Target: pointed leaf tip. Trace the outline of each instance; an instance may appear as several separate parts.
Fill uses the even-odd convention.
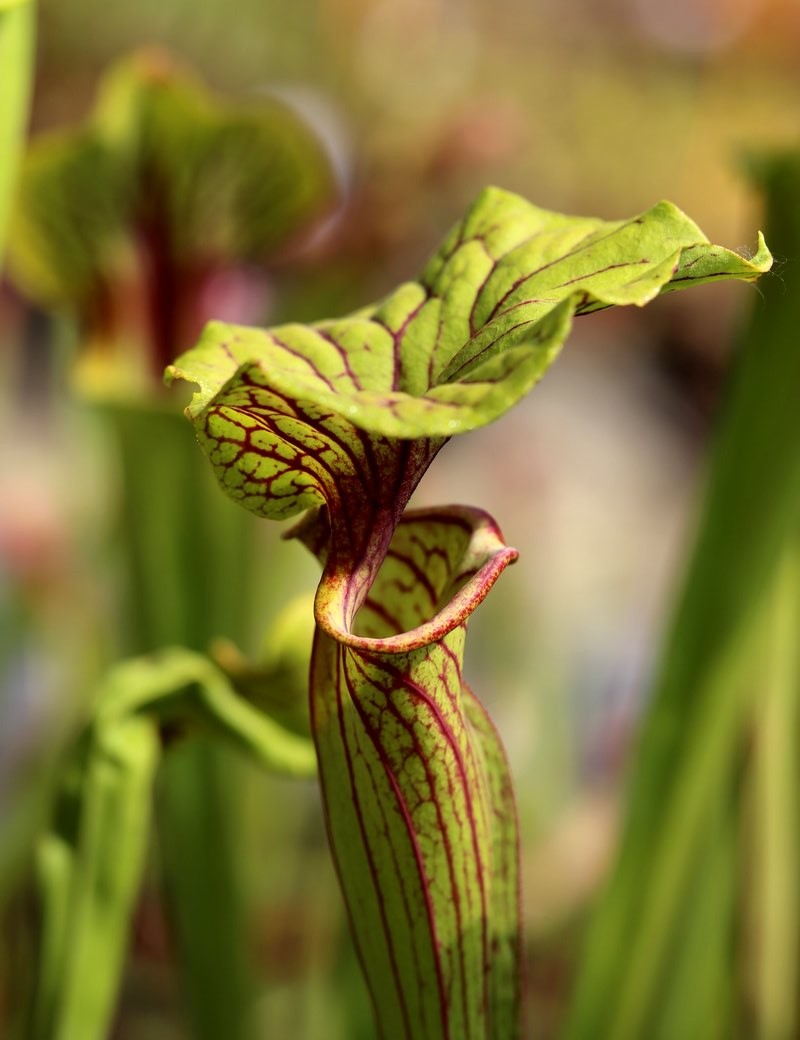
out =
[[[759,230],[757,238],[757,248],[755,254],[748,260],[758,274],[769,272],[773,265],[774,259],[768,247],[763,233]]]

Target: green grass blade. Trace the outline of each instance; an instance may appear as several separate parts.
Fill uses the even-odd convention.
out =
[[[7,226],[18,173],[18,160],[26,126],[34,57],[35,6],[32,0],[6,0],[0,4],[0,125],[0,260],[4,256]]]
[[[800,897],[797,890],[800,873],[800,767],[797,760],[800,735],[800,542],[796,536],[780,566],[764,639],[763,687],[756,706],[756,731],[753,767],[752,843],[753,847],[753,890],[747,906],[749,933],[752,937],[751,971],[755,1034],[760,1040],[782,1040],[796,1035],[800,1021],[797,984],[800,977]]]
[[[45,938],[31,1040],[99,1040],[107,1034],[126,951],[130,921],[138,891],[148,839],[152,779],[158,755],[158,739],[153,722],[135,716],[119,724],[94,726],[88,735],[77,777],[63,791],[52,833],[45,838],[41,850],[41,873],[44,886]]]

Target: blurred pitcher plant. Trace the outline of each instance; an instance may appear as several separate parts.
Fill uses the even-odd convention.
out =
[[[215,636],[246,642],[253,589],[264,573],[254,567],[253,525],[246,515],[219,497],[183,427],[175,401],[165,393],[161,376],[165,365],[192,343],[209,316],[252,322],[265,315],[271,276],[332,209],[337,192],[327,156],[313,131],[286,105],[270,97],[235,105],[214,95],[164,53],[147,50],[121,62],[102,81],[94,111],[83,125],[38,136],[26,155],[11,226],[10,269],[18,288],[38,305],[69,320],[78,333],[71,381],[77,398],[90,404],[104,439],[116,446],[120,477],[116,552],[123,574],[123,600],[118,609],[118,654],[139,654],[174,645],[205,652]],[[251,980],[245,938],[246,914],[235,858],[241,830],[237,759],[199,735],[167,757],[160,793],[160,851],[169,894],[169,909],[192,1027],[197,1037],[242,1036]],[[37,1035],[50,1035],[60,1012],[54,1010]],[[50,1004],[71,1001],[66,987]],[[74,834],[65,839],[75,852],[81,840]],[[93,1036],[88,1020],[78,1035]],[[70,805],[75,791],[61,793]]]

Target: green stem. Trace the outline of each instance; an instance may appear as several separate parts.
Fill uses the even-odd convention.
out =
[[[35,24],[35,4],[29,0],[0,0],[0,122],[0,261],[4,254],[6,229],[16,182],[18,157],[27,118],[34,54]]]
[[[221,497],[182,418],[166,411],[118,407],[107,414],[119,441],[122,470],[123,535],[120,540],[128,587],[126,652],[145,652],[175,644],[203,651],[218,634],[241,640],[248,607],[248,578],[252,575],[251,518]],[[247,908],[237,864],[243,840],[243,821],[239,810],[246,766],[213,739],[196,738],[165,757],[157,818],[161,853],[182,986],[193,1036],[201,1040],[246,1037],[245,1011],[253,991],[252,971],[246,948]]]
[[[797,923],[800,918],[800,898],[796,887],[800,864],[800,831],[797,794],[800,787],[796,750],[799,731],[800,658],[796,641],[800,618],[800,558],[797,545],[791,546],[778,570],[765,638],[764,681],[757,704],[757,740],[754,758],[754,788],[753,841],[755,868],[752,927],[755,941],[754,991],[758,1040],[783,1040],[798,1033],[797,979],[800,962]]]
[[[120,725],[97,724],[87,733],[73,776],[63,785],[56,808],[57,826],[39,844],[39,868],[44,926],[33,1016],[26,1036],[31,1040],[87,1040],[107,1036],[125,955],[126,934],[135,904],[148,841],[152,781],[159,751],[156,729],[150,720],[133,716]]]

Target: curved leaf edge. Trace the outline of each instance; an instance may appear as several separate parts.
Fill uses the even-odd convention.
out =
[[[462,559],[458,577],[465,581],[443,608],[425,623],[392,636],[379,638],[357,635],[347,623],[344,598],[348,578],[324,572],[314,601],[314,614],[318,626],[339,644],[360,651],[385,655],[404,655],[436,642],[464,623],[485,598],[504,569],[518,559],[518,551],[506,545],[499,527],[488,513],[475,507],[455,506],[406,510],[397,527],[433,520],[457,522],[471,527],[469,542]]]
[[[319,380],[270,361],[267,374],[269,388],[295,400],[312,403],[368,432],[400,439],[456,435],[495,421],[531,390],[557,356],[570,331],[573,316],[615,306],[644,306],[660,294],[720,279],[755,280],[771,268],[772,257],[759,231],[756,252],[749,258],[710,243],[697,226],[674,204],[662,201],[629,222],[608,225],[611,235],[628,225],[645,224],[650,235],[662,233],[668,245],[673,240],[678,247],[647,269],[641,279],[628,280],[619,288],[578,287],[538,318],[505,328],[492,319],[455,350],[434,384],[418,395],[396,390],[321,388]],[[211,321],[198,344],[165,370],[165,383],[184,380],[199,387],[185,411],[190,420],[198,420],[245,371],[260,364],[269,335],[281,340],[306,327],[291,324],[265,330]],[[431,298],[429,285],[436,271],[468,237],[471,219],[494,206],[504,211],[504,218],[512,228],[514,207],[550,219],[576,220],[539,209],[515,194],[491,187],[485,189],[428,264],[418,282],[406,282],[381,301],[344,318],[319,322],[309,327],[325,335],[339,326],[364,322],[364,331],[392,333],[390,315],[400,300]],[[458,233],[455,245],[450,241]]]

